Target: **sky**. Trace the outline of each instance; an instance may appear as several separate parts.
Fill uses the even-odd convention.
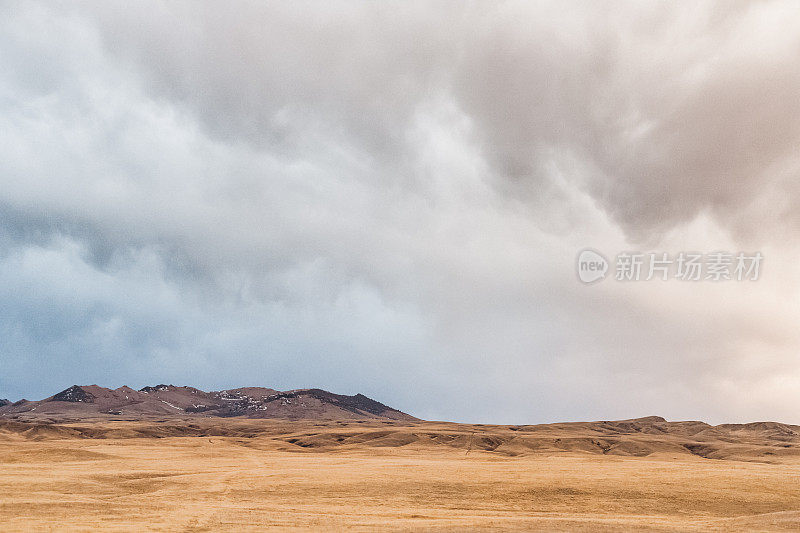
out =
[[[800,35],[800,4],[793,2],[250,2],[0,2],[0,399],[41,399],[74,384],[137,387],[165,382],[217,390],[245,385],[287,389],[316,387],[344,394],[362,393],[420,418],[469,422],[518,423],[629,418],[652,415],[717,423],[767,420],[800,423]],[[678,255],[685,251],[763,254],[757,281],[615,280],[616,257],[622,252]],[[610,264],[607,278],[585,285],[576,276],[576,255],[587,247],[602,253]]]

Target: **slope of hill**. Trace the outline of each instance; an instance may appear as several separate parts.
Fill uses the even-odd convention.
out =
[[[249,387],[209,392],[194,388],[161,384],[136,390],[126,386],[111,389],[95,385],[81,386],[75,385],[41,401],[0,404],[0,417],[23,420],[35,419],[74,420],[102,417],[120,417],[131,419],[175,417],[230,417],[308,419],[374,419],[415,420],[415,418],[360,394],[352,396],[334,394],[320,389],[306,389],[282,392],[267,388]]]
[[[420,421],[411,417],[394,419],[370,413],[369,408],[383,414],[379,403],[353,396],[327,398],[328,393],[301,391],[267,396],[264,402],[256,402],[257,409],[251,410],[249,401],[230,393],[207,393],[211,398],[228,397],[229,403],[213,411],[180,412],[178,416],[165,416],[178,409],[177,390],[157,391],[172,394],[170,403],[176,407],[165,406],[158,417],[152,416],[163,400],[153,399],[153,410],[145,411],[146,401],[132,405],[148,416],[112,416],[95,411],[87,415],[93,404],[80,400],[70,416],[52,414],[50,402],[24,404],[28,410],[18,414],[10,414],[7,407],[0,414],[0,438],[12,436],[38,440],[65,437],[87,439],[167,437],[226,437],[249,440],[249,446],[286,451],[317,452],[349,452],[356,449],[382,449],[401,448],[407,452],[428,453],[434,450],[460,450],[464,453],[487,453],[506,458],[571,453],[620,457],[693,457],[703,459],[765,462],[800,461],[800,426],[768,422],[712,426],[702,422],[669,422],[657,417],[628,420],[509,426]]]

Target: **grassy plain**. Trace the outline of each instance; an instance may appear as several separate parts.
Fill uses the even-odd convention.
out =
[[[681,530],[788,530],[800,528],[800,462],[794,455],[712,460],[665,445],[639,456],[585,451],[579,439],[559,447],[539,445],[511,446],[520,433],[505,428],[422,423],[407,426],[347,423],[273,422],[263,421],[214,423],[235,425],[235,431],[185,436],[167,426],[142,438],[135,422],[107,425],[102,438],[77,437],[68,432],[6,430],[0,437],[0,528],[4,531],[92,530],[145,531],[342,530],[353,531],[392,530],[539,530],[554,531]],[[566,437],[547,436],[561,444]]]

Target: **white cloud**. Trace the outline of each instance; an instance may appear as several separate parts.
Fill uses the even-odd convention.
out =
[[[800,14],[793,4],[701,4],[693,10],[637,3],[599,11],[587,5],[504,3],[495,6],[241,3],[232,7],[176,2],[124,8],[110,2],[63,6],[32,3],[5,6],[0,28],[0,277],[3,297],[0,396],[42,396],[77,381],[139,385],[170,380],[209,388],[256,384],[282,388],[316,386],[349,393],[362,392],[423,417],[505,422],[662,415],[717,420],[794,417],[798,364],[796,248],[797,91],[800,87],[793,36]],[[583,287],[573,273],[575,253],[588,245],[612,255],[621,250],[760,250],[766,255],[763,279],[751,284],[614,283]],[[736,392],[759,401],[731,402]]]

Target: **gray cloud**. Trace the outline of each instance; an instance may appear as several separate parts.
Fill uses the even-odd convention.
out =
[[[284,388],[318,386],[345,392],[363,392],[423,417],[506,422],[660,415],[709,419],[790,418],[800,371],[792,355],[800,345],[790,317],[795,317],[796,210],[797,58],[800,13],[792,3],[707,3],[688,11],[657,3],[608,6],[585,4],[455,4],[187,3],[126,5],[111,3],[4,5],[0,27],[0,327],[3,337],[0,397],[41,396],[77,381],[136,385],[170,380],[210,388],[255,384]],[[633,247],[763,249],[772,270],[750,286],[578,285],[572,271],[575,252],[588,244],[610,252]],[[737,393],[759,400],[732,402]]]
[[[564,200],[552,178],[553,166],[561,169],[623,227],[631,238],[640,240],[710,211],[733,230],[746,233],[753,216],[740,216],[764,190],[792,193],[797,164],[792,150],[800,134],[796,93],[800,82],[794,62],[798,49],[798,8],[786,2],[755,5],[748,3],[702,3],[688,16],[683,8],[636,2],[609,10],[606,6],[510,3],[466,7],[456,11],[446,4],[388,9],[379,6],[245,3],[230,11],[176,3],[159,7],[160,18],[146,10],[121,17],[118,5],[92,10],[105,51],[137,71],[148,92],[194,114],[209,134],[223,140],[250,143],[281,158],[304,160],[334,148],[378,167],[368,178],[397,186],[425,179],[403,164],[417,155],[407,136],[419,115],[448,103],[471,124],[470,134],[489,166],[486,176],[498,190],[531,203],[535,213],[545,200]],[[793,213],[792,202],[774,217],[779,224]]]

